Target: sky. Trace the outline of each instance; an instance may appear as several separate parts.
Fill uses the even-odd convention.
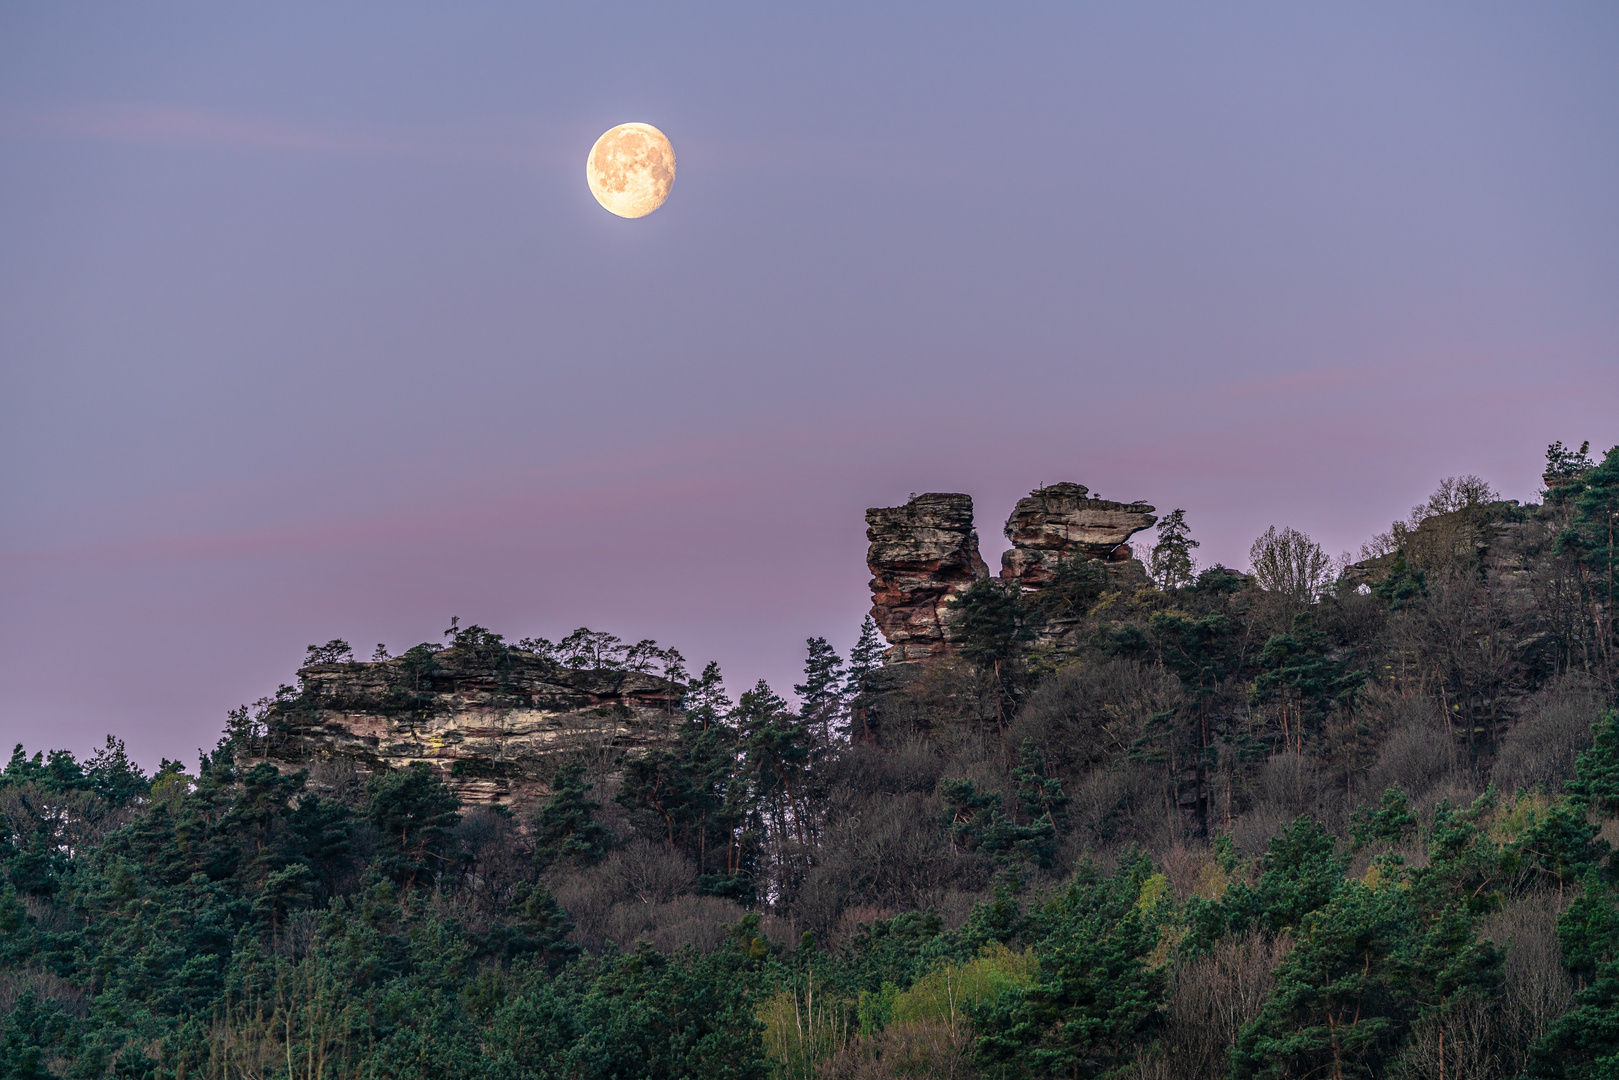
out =
[[[341,636],[361,653],[439,640],[452,615],[516,638],[588,627],[677,646],[695,665],[718,659],[734,693],[762,677],[787,692],[811,635],[846,651],[868,606],[863,510],[927,491],[969,492],[991,566],[1014,502],[1039,484],[1074,480],[1105,497],[1185,509],[1201,562],[1245,566],[1249,542],[1269,525],[1301,528],[1333,553],[1354,549],[1454,474],[1478,473],[1507,497],[1533,501],[1546,444],[1619,441],[1619,6],[1605,3],[1037,4],[14,4],[0,5],[0,743],[89,752],[114,732],[147,767],[215,744],[227,710],[292,682],[306,646]],[[598,134],[628,120],[662,128],[679,158],[669,202],[643,220],[613,218],[587,192],[583,160]]]

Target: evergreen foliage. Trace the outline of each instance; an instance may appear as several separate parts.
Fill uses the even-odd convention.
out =
[[[845,665],[824,638],[810,638],[796,709],[761,681],[733,700],[715,663],[691,678],[678,651],[581,628],[554,645],[452,620],[446,639],[388,660],[390,717],[431,717],[449,656],[499,685],[516,661],[670,677],[650,750],[580,743],[559,754],[547,797],[518,817],[498,806],[461,805],[442,774],[424,763],[390,771],[371,758],[264,764],[290,718],[310,715],[307,683],[231,712],[221,744],[191,766],[167,760],[148,776],[113,737],[90,757],[16,747],[0,774],[0,1077],[301,1078],[950,1077],[1535,1077],[1592,1080],[1619,1075],[1619,718],[1608,593],[1613,452],[1600,462],[1553,444],[1545,507],[1504,504],[1477,478],[1452,478],[1412,515],[1372,591],[1279,588],[1217,566],[1136,587],[1088,559],[1062,563],[1051,600],[980,582],[957,605],[964,654],[925,668],[880,669],[881,639],[869,618]],[[353,664],[346,642],[312,648],[309,664]]]
[[[595,821],[594,814],[602,806],[587,796],[594,785],[584,781],[584,764],[574,761],[560,767],[552,783],[552,793],[541,806],[534,820],[534,842],[536,859],[544,866],[557,859],[570,859],[587,865],[601,860],[612,838],[610,831]]]
[[[1149,575],[1159,588],[1170,591],[1191,585],[1195,579],[1196,564],[1190,550],[1201,545],[1191,538],[1189,528],[1186,524],[1184,510],[1177,508],[1157,523],[1158,540],[1152,551],[1148,568]]]

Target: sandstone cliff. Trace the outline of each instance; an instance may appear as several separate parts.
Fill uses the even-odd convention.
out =
[[[914,497],[903,506],[867,510],[873,620],[892,646],[883,658],[889,665],[939,659],[955,653],[954,615],[949,602],[989,574],[979,550],[971,498],[963,493],[931,493]],[[1090,498],[1085,485],[1061,483],[1035,490],[1018,502],[1004,529],[1014,548],[1003,555],[1001,577],[1035,599],[1057,580],[1059,567],[1094,560],[1111,588],[1146,586],[1146,573],[1126,542],[1133,534],[1154,525],[1153,507],[1144,503],[1122,503]],[[1040,641],[1058,646],[1077,619],[1054,609],[1044,617]]]
[[[267,759],[285,770],[334,761],[349,761],[362,774],[422,761],[439,771],[467,804],[527,804],[543,796],[557,755],[565,752],[634,753],[671,739],[680,687],[656,676],[629,671],[566,669],[547,659],[514,648],[429,650],[420,646],[404,656],[380,662],[316,664],[300,670],[301,693],[274,703],[265,716],[265,731],[243,763]]]
[[[1060,483],[1037,489],[1018,502],[1003,531],[1014,547],[1002,555],[1001,577],[1018,581],[1025,589],[1038,589],[1054,580],[1059,562],[1080,558],[1122,563],[1134,557],[1127,543],[1131,536],[1155,524],[1154,507],[1140,502],[1126,504],[1090,497],[1086,486],[1073,483]]]
[[[951,493],[929,493],[913,497],[901,507],[867,509],[868,566],[872,574],[873,619],[891,646],[884,659],[889,663],[940,658],[952,652],[949,602],[977,580],[988,578],[988,569],[980,554],[970,495]]]

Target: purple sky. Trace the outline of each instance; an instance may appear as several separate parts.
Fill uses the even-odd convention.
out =
[[[341,635],[361,652],[437,639],[452,614],[519,638],[582,626],[673,643],[696,663],[718,658],[735,690],[763,675],[786,691],[810,634],[848,648],[867,604],[863,510],[931,490],[971,492],[991,564],[1013,502],[1037,484],[1074,479],[1104,496],[1186,508],[1203,560],[1245,565],[1248,542],[1271,523],[1304,529],[1333,552],[1354,548],[1454,473],[1478,472],[1510,497],[1532,499],[1546,442],[1619,442],[1619,7],[1609,4],[1116,5],[846,7],[559,5],[14,5],[0,9],[0,742],[88,751],[112,730],[148,765],[214,744],[227,709],[289,682],[306,645]],[[611,218],[587,193],[583,157],[603,129],[632,119],[657,124],[675,145],[679,175],[667,205],[642,221]]]

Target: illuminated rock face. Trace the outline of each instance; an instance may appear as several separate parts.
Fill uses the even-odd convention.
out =
[[[570,670],[520,649],[481,650],[454,648],[369,663],[317,664],[300,670],[301,693],[270,708],[263,738],[255,740],[242,765],[266,759],[285,771],[336,761],[349,761],[361,775],[423,761],[443,776],[466,804],[531,804],[546,794],[555,756],[562,753],[619,755],[639,752],[673,740],[679,687],[655,676],[633,672]]]
[[[978,580],[989,577],[973,525],[973,505],[969,495],[952,493],[929,493],[913,497],[901,507],[867,509],[868,566],[872,575],[872,617],[891,646],[884,658],[887,663],[935,659],[954,653],[950,601]]]
[[[1090,497],[1084,484],[1060,483],[1035,490],[1018,502],[1003,531],[1014,547],[1003,554],[1000,578],[1018,581],[1025,589],[1037,589],[1055,579],[1058,562],[1079,558],[1122,564],[1133,557],[1127,542],[1131,536],[1154,525],[1153,506],[1138,502],[1127,504]]]
[[[960,493],[931,493],[913,497],[904,506],[869,509],[866,514],[874,621],[891,646],[884,659],[889,664],[936,660],[958,652],[955,616],[949,602],[989,574],[978,548],[971,497]],[[1004,529],[1014,548],[1003,555],[1000,577],[1034,595],[1056,580],[1061,563],[1097,559],[1106,566],[1106,580],[1115,588],[1147,585],[1147,576],[1126,542],[1132,535],[1156,523],[1152,505],[1092,499],[1083,484],[1061,483],[1038,489],[1019,501]],[[1078,619],[1057,613],[1046,614],[1038,641],[1059,646]]]

